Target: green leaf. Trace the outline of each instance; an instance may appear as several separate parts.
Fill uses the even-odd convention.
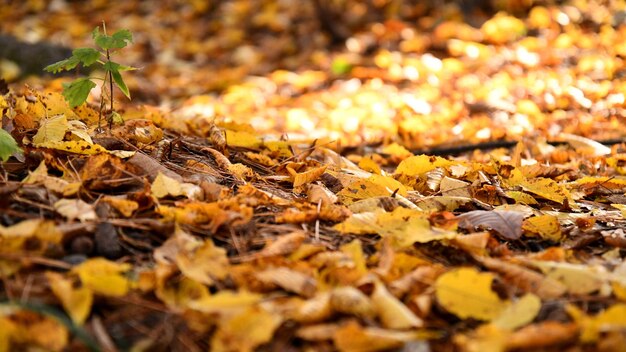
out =
[[[105,63],[104,68],[107,71],[111,72],[113,79],[116,84],[128,99],[130,99],[130,94],[129,90],[122,77],[120,73],[120,69],[126,68],[128,66],[124,66],[112,61],[108,61],[110,62]]]
[[[12,154],[21,152],[21,150],[12,136],[8,132],[3,129],[0,129],[0,159],[5,162]]]
[[[44,68],[45,71],[53,73],[57,73],[61,71],[66,71],[74,69],[79,63],[83,63],[86,67],[91,65],[98,60],[101,54],[97,50],[90,48],[78,48],[72,51],[72,56],[68,58],[49,65]]]
[[[132,43],[132,35],[130,31],[126,29],[123,29],[116,32],[111,36],[105,35],[107,34],[100,33],[99,27],[96,27],[92,33],[93,38],[96,44],[101,48],[105,50],[112,49],[117,49],[126,47],[130,43]]]
[[[101,53],[95,49],[89,48],[80,48],[73,50],[72,58],[75,58],[81,62],[86,66],[89,66],[96,62],[100,57]]]
[[[72,56],[72,57],[62,60],[47,66],[44,69],[45,71],[53,73],[56,73],[67,70],[71,70],[75,68],[80,62],[76,57]]]
[[[85,78],[80,78],[72,82],[63,84],[63,91],[62,93],[66,100],[69,104],[71,108],[77,107],[85,102],[88,96],[90,91],[97,85],[87,77]]]

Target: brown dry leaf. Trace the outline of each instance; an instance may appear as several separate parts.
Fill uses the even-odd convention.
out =
[[[491,229],[495,231],[504,238],[510,240],[516,240],[520,238],[522,234],[522,223],[525,217],[524,213],[515,211],[497,210],[487,211],[481,210],[477,210],[461,214],[457,218],[461,219],[458,226],[469,229],[481,227]]]
[[[225,322],[221,323],[211,340],[211,350],[216,352],[225,351],[249,352],[253,351],[260,345],[270,341],[275,331],[282,322],[282,318],[274,313],[266,311],[262,308],[252,306],[245,309]]]

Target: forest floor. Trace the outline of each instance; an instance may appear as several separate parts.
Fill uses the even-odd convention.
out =
[[[134,43],[114,54],[114,60],[140,69],[123,72],[132,100],[115,90],[114,109],[122,117],[110,127],[98,128],[105,89],[94,88],[86,104],[71,110],[60,91],[74,76],[24,75],[18,62],[1,61],[0,104],[2,129],[10,133],[22,149],[0,164],[0,352],[21,350],[74,351],[453,351],[626,351],[626,97],[626,5],[623,1],[575,0],[556,5],[531,6],[524,1],[501,1],[489,11],[427,1],[336,1],[316,9],[320,1],[66,1],[12,1],[0,8],[0,31],[29,42],[44,41],[73,48],[93,47],[91,32],[104,21],[108,30],[130,29]]]

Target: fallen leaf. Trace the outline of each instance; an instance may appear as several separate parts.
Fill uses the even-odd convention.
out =
[[[494,276],[490,273],[482,273],[473,268],[461,268],[454,269],[440,276],[435,283],[435,295],[440,305],[450,312],[463,319],[471,318],[490,321],[498,317],[507,308],[507,303],[499,298],[497,294],[491,290],[491,286]]]
[[[524,213],[513,211],[494,210],[490,211],[476,210],[459,215],[459,226],[465,228],[470,229],[480,227],[491,229],[495,231],[504,238],[510,240],[516,240],[520,238],[522,234],[522,223],[525,217]]]

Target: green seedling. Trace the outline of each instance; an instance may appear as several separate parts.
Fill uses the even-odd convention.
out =
[[[130,66],[125,66],[111,60],[112,54],[132,42],[132,35],[130,31],[125,29],[120,30],[109,36],[106,31],[106,27],[103,21],[102,32],[98,26],[92,32],[92,38],[99,49],[87,48],[76,48],[70,57],[43,68],[48,72],[56,73],[75,69],[80,65],[88,68],[98,64],[104,71],[104,77],[82,77],[68,83],[63,83],[63,96],[72,108],[82,105],[87,99],[91,90],[97,86],[93,81],[101,81],[102,94],[100,100],[100,111],[98,125],[98,130],[101,131],[101,122],[105,103],[105,94],[108,86],[108,96],[110,104],[110,113],[107,118],[110,130],[116,113],[114,111],[113,86],[117,86],[126,97],[130,100],[130,93],[127,86],[122,77],[121,72],[137,69]]]

